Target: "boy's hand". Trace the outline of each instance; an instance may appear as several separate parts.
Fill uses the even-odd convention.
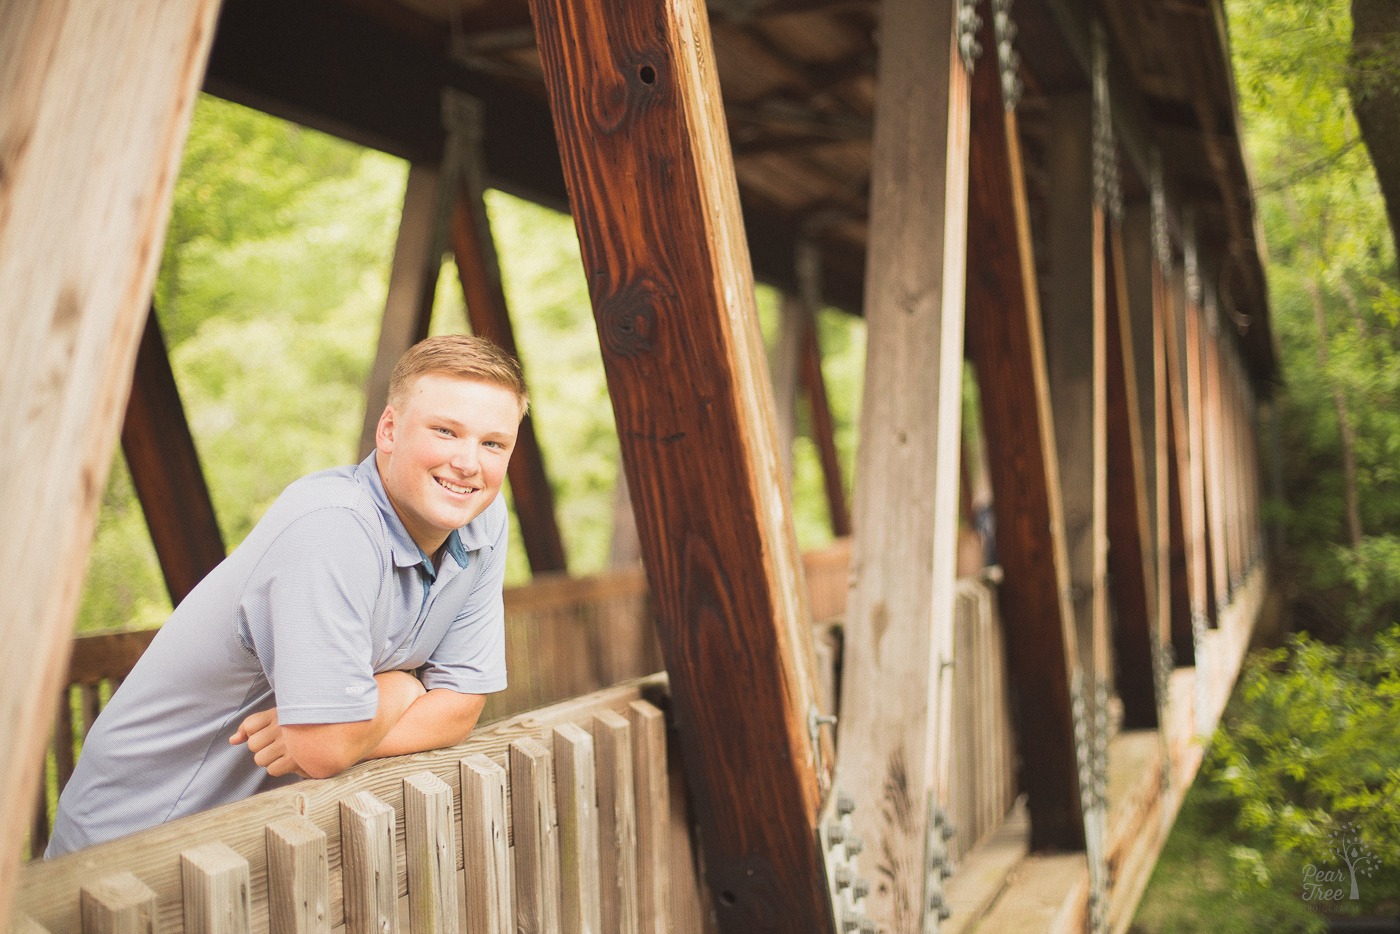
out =
[[[294,773],[307,778],[286,749],[275,708],[251,714],[244,719],[237,730],[228,740],[231,745],[246,744],[256,764],[266,769],[270,776],[275,777]]]

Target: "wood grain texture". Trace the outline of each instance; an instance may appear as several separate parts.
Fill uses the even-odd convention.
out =
[[[326,833],[309,820],[299,816],[278,819],[268,824],[266,829],[268,924],[269,934],[330,934],[329,860]]]
[[[833,534],[839,538],[850,536],[852,530],[843,471],[835,440],[835,427],[822,368],[822,356],[816,322],[805,330],[801,356],[800,375],[805,394],[808,401],[812,438],[818,452]]]
[[[552,757],[548,748],[536,740],[526,738],[512,743],[510,749],[510,798],[515,874],[515,906],[516,930],[521,934],[553,934],[560,930],[560,878],[557,822],[553,789]]]
[[[727,931],[764,931],[779,923],[814,932],[829,928],[814,825],[820,787],[805,718],[817,695],[808,614],[789,506],[783,496],[772,401],[754,302],[754,287],[705,7],[697,0],[646,0],[625,4],[534,0],[531,10],[593,305],[679,729],[722,924]]]
[[[225,548],[213,505],[176,384],[154,307],[148,313],[137,355],[133,380],[121,434],[122,449],[139,499],[172,603],[178,605],[196,584],[225,557]]]
[[[1056,447],[1029,214],[1016,115],[1003,107],[1001,84],[994,68],[974,70],[968,260],[967,348],[977,372],[989,472],[996,511],[998,554],[1005,573],[999,592],[1018,746],[1022,760],[1019,779],[1027,794],[1033,848],[1077,849],[1085,845],[1069,686],[1079,666],[1073,611],[1068,601],[1069,576]]]
[[[605,711],[595,715],[592,726],[596,757],[600,847],[601,911],[603,931],[638,934],[637,843],[634,768],[630,722],[619,713]]]
[[[576,724],[565,724],[555,728],[553,735],[560,861],[561,931],[565,934],[599,934],[602,930],[598,807],[595,754],[592,736]]]
[[[437,281],[440,273],[443,245],[438,229],[444,205],[443,178],[437,165],[412,164],[409,171],[399,229],[395,244],[385,306],[375,357],[366,386],[366,403],[358,456],[363,459],[374,448],[377,425],[386,404],[392,371],[400,356],[413,345],[428,335]]]
[[[403,785],[405,837],[405,856],[411,934],[457,934],[460,927],[458,912],[458,851],[454,840],[455,817],[452,788],[432,772],[423,772],[405,778]]]
[[[83,887],[81,897],[84,934],[154,934],[156,895],[151,889],[130,873],[122,872],[102,879]]]
[[[396,813],[394,808],[370,792],[361,790],[340,801],[342,881],[344,888],[344,919],[346,934],[399,934],[395,856]]]
[[[0,551],[8,579],[0,636],[27,649],[0,658],[0,748],[7,750],[0,786],[0,917],[9,917],[24,837],[31,823],[41,756],[66,659],[97,510],[112,459],[157,264],[185,134],[206,61],[219,0],[195,0],[175,8],[158,0],[140,0],[117,7],[95,0],[51,2],[0,5],[0,281],[0,397],[6,401],[0,420],[8,444],[0,475],[0,513],[6,520]]]
[[[956,51],[956,2],[893,0],[882,4],[866,284],[867,356],[854,506],[853,580],[844,641],[836,787],[856,796],[853,824],[866,846],[863,865],[873,882],[866,913],[884,929],[918,931],[924,915],[925,847],[930,805],[949,803],[948,771],[952,715],[951,676],[961,413],[970,107],[968,75]]]
[[[247,860],[225,844],[216,841],[199,845],[180,853],[185,931],[189,934],[251,934],[250,887],[250,868]]]
[[[666,934],[671,925],[669,849],[667,835],[670,812],[666,746],[666,728],[664,716],[656,706],[646,701],[636,701],[628,707],[627,718],[631,727],[636,811],[637,842],[638,934]]]
[[[465,909],[464,926],[466,934],[514,934],[513,875],[507,836],[507,772],[487,755],[477,753],[461,761],[462,825]]]

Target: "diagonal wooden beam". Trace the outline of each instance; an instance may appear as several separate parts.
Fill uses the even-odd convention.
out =
[[[484,197],[482,162],[478,141],[479,127],[467,129],[465,138],[456,145],[467,150],[458,154],[462,162],[453,200],[451,219],[451,245],[464,295],[468,318],[474,333],[488,338],[514,356],[519,356]],[[567,560],[543,453],[534,429],[534,418],[527,414],[521,423],[515,451],[508,468],[510,488],[527,557],[533,574],[567,571]]]
[[[1106,308],[1107,500],[1108,570],[1112,582],[1111,595],[1115,612],[1114,641],[1117,692],[1123,705],[1124,728],[1155,728],[1160,720],[1154,673],[1154,647],[1156,631],[1156,602],[1149,585],[1152,575],[1143,436],[1139,404],[1132,313],[1121,229],[1115,225],[1108,229]]]
[[[386,404],[390,377],[395,363],[407,349],[427,336],[442,258],[442,244],[438,234],[441,215],[443,178],[438,166],[415,164],[409,169],[399,230],[397,236],[381,329],[374,362],[367,382],[365,414],[358,455],[363,458],[374,448],[377,424]]]
[[[594,310],[666,666],[684,766],[696,810],[718,922],[724,931],[832,931],[816,825],[824,763],[807,730],[818,696],[808,610],[789,505],[781,495],[773,406],[706,12],[699,0],[532,0],[531,9]]]
[[[957,534],[970,103],[967,71],[957,51],[957,4],[951,0],[887,0],[881,7],[881,40],[871,179],[871,214],[866,283],[867,356],[854,508],[853,579],[844,634],[837,785],[857,800],[852,820],[866,846],[875,880],[867,911],[882,930],[918,931],[941,889],[941,878],[928,868],[942,842],[933,829],[949,799],[952,635]]]
[[[121,437],[122,447],[173,605],[179,603],[209,571],[224,559],[226,552],[212,501],[181,401],[154,307],[149,311],[138,351]]]
[[[816,320],[811,320],[804,332],[800,356],[800,377],[808,402],[812,437],[819,455],[832,530],[836,537],[850,536],[852,530],[842,468],[835,440],[835,428],[822,369],[822,357]]]
[[[1014,689],[1021,785],[1027,791],[1033,849],[1083,850],[1085,841],[1070,689],[1079,666],[1073,611],[1068,603],[1069,583],[1059,476],[1034,255],[1017,119],[1014,110],[1005,106],[998,72],[989,65],[973,72],[968,245],[967,347],[977,373],[989,470],[997,519],[997,550],[1005,574],[999,590],[1010,677]]]
[[[64,667],[96,515],[119,431],[184,142],[219,4],[214,0],[175,4],[136,0],[117,7],[96,0],[0,4],[0,270],[0,423],[7,450],[0,474],[0,561],[6,574],[0,641],[25,650],[0,652],[0,749],[5,750],[0,783],[0,916],[8,920],[24,834],[29,830],[40,762]]]

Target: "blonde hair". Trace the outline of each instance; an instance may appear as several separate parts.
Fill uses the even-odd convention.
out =
[[[463,379],[493,384],[513,392],[519,401],[522,417],[528,411],[529,401],[522,370],[518,360],[487,339],[471,335],[453,334],[430,337],[414,345],[400,357],[392,372],[388,389],[388,404],[396,406],[401,403],[404,394],[417,378],[428,373],[439,373]]]

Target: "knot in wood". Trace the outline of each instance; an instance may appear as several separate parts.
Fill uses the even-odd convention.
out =
[[[601,301],[596,309],[600,340],[605,352],[622,357],[633,357],[651,353],[656,349],[657,316],[656,312],[655,289],[649,284],[634,284]]]

